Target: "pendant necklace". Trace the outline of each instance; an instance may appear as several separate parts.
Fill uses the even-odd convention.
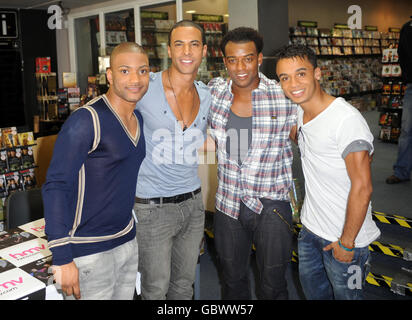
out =
[[[188,128],[183,118],[183,116],[180,109],[174,89],[170,80],[170,69],[167,70],[168,80],[173,93],[176,103],[177,107],[181,120],[183,123],[183,131],[184,131]],[[195,104],[195,95],[193,91],[193,103],[192,110]]]

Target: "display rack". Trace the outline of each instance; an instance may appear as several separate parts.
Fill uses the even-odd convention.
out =
[[[203,60],[198,72],[197,79],[207,83],[214,77],[227,77],[227,73],[223,61],[223,53],[220,48],[220,44],[224,36],[228,30],[228,24],[224,22],[224,17],[221,15],[199,14],[192,14],[192,20],[202,26],[205,32],[205,35],[207,47],[207,55]]]
[[[105,15],[105,31],[106,55],[110,55],[114,48],[114,47],[123,42],[129,41],[134,42],[135,38],[134,12],[132,9],[119,12],[111,13]],[[100,40],[99,35],[98,39]]]
[[[406,86],[402,81],[398,55],[397,51],[399,36],[399,29],[390,28],[388,35],[387,42],[385,42],[386,48],[382,50],[382,77],[383,81],[382,90],[382,101],[380,109],[379,125],[380,127],[379,139],[384,142],[388,142],[397,143],[400,135],[402,114],[402,102]]]
[[[317,55],[322,56],[353,56],[376,55],[381,55],[381,45],[380,41],[381,37],[381,33],[377,31],[377,27],[365,27],[366,30],[349,29],[347,25],[341,24],[337,24],[331,29],[317,28],[317,22],[299,21],[297,27],[290,28],[290,37],[291,43],[308,45],[313,48]]]
[[[148,54],[150,66],[152,72],[157,72],[168,68],[169,62],[167,47],[168,43],[168,34],[175,21],[173,20],[169,20],[167,12],[162,12],[142,11],[141,16],[142,38],[141,43],[147,54]]]
[[[336,23],[333,28],[329,29],[318,28],[316,21],[298,21],[298,26],[290,28],[290,42],[307,45],[315,51],[318,57],[318,63],[322,71],[321,85],[329,94],[342,96],[361,111],[370,109],[381,104],[381,97],[382,89],[385,79],[382,73],[382,52],[389,47],[395,47],[400,30],[391,27],[388,32],[379,32],[377,26],[365,26],[364,30],[350,29],[347,25]]]
[[[152,72],[156,72],[167,69],[170,63],[167,50],[168,42],[168,34],[175,22],[174,20],[169,20],[167,12],[163,12],[141,11],[142,40],[142,44],[149,57],[150,66]],[[223,60],[223,54],[220,49],[220,43],[228,28],[227,23],[223,23],[223,16],[212,15],[192,14],[192,20],[202,26],[205,32],[206,43],[208,47],[207,54],[203,60],[198,73],[197,79],[206,83],[214,77],[221,76],[226,76]]]
[[[57,133],[60,129],[64,121],[65,120],[59,119],[57,79],[56,73],[52,72],[47,73],[35,73],[36,83],[36,93],[38,109],[34,122],[34,131],[36,135],[53,134]]]
[[[34,154],[33,149],[36,144],[35,144],[33,132],[26,132],[18,133],[16,127],[0,128],[0,231],[3,231],[4,211],[4,206],[6,198],[12,193],[21,190],[26,190],[34,188],[36,184]]]
[[[39,109],[40,121],[57,120],[57,82],[56,73],[51,72],[47,73],[36,73],[35,75],[36,79],[37,99]]]
[[[220,44],[224,36],[227,32],[227,24],[223,22],[223,16],[207,15],[198,15],[192,14],[192,20],[200,24],[204,28],[207,47],[207,56],[203,61],[198,73],[198,80],[208,83],[213,77],[227,77],[227,73],[223,61],[223,53],[220,48]]]

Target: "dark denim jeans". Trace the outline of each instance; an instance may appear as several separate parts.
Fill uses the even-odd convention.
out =
[[[303,226],[299,234],[298,239],[299,274],[301,283],[306,299],[311,300],[361,300],[366,277],[369,271],[369,262],[370,256],[368,247],[359,248],[355,248],[352,262],[348,263],[341,262],[335,259],[333,255],[333,250],[323,251],[324,247],[331,243],[331,242],[319,237]]]
[[[412,83],[408,83],[406,89],[403,101],[403,108],[401,128],[401,134],[399,138],[398,145],[398,155],[396,163],[394,165],[394,173],[398,178],[403,179],[410,179],[412,168]]]
[[[264,299],[288,299],[287,283],[285,277],[285,272],[291,259],[292,232],[287,224],[292,225],[292,215],[289,202],[261,199],[264,208],[260,215],[255,213],[241,203],[239,221],[217,210],[214,216],[214,240],[219,262],[222,269],[222,298],[226,300],[251,300],[250,280],[249,282],[250,258],[253,243],[255,247],[260,287]],[[280,218],[274,209],[286,220],[288,224]]]

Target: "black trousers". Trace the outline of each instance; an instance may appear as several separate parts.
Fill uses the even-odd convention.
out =
[[[251,300],[251,295],[249,275],[250,259],[253,243],[256,249],[256,257],[259,276],[259,284],[263,299],[288,299],[288,294],[285,273],[292,256],[292,232],[290,228],[292,224],[292,215],[289,202],[261,199],[264,208],[261,214],[256,214],[241,202],[239,221],[217,210],[214,216],[214,241],[223,277],[222,300]]]

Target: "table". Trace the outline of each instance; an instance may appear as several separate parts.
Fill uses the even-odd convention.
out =
[[[0,300],[6,300],[27,299],[31,300],[46,299],[58,299],[62,298],[53,286],[53,275],[51,270],[52,260],[52,253],[48,248],[46,235],[44,231],[45,227],[45,222],[43,218],[35,221],[22,225],[15,229],[0,232]]]

